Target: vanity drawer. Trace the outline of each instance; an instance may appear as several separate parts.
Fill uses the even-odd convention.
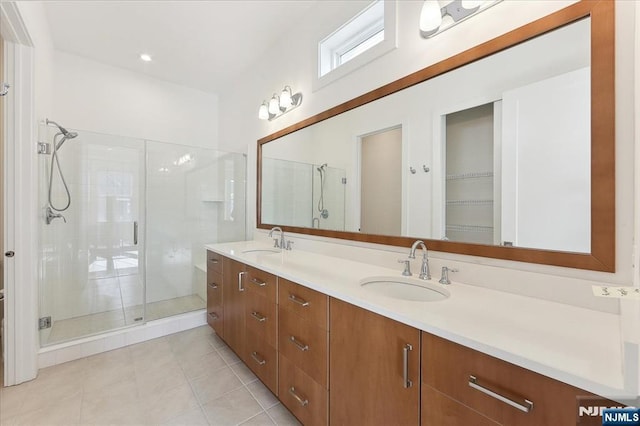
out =
[[[276,303],[277,283],[277,276],[268,273],[250,266],[247,266],[247,274],[246,287],[247,291],[259,294],[266,298],[271,302]]]
[[[328,296],[285,279],[280,278],[279,282],[278,301],[280,307],[285,308],[297,314],[302,318],[323,329],[328,331]]]
[[[278,347],[281,354],[287,357],[289,361],[297,366],[305,372],[326,389],[328,381],[328,359],[327,355],[328,349],[328,333],[323,329],[317,326],[286,309],[279,308],[279,343]]]
[[[212,287],[207,286],[207,321],[208,325],[212,327],[218,336],[224,339],[223,332],[223,309],[222,300],[217,301],[216,298],[217,294],[211,294],[215,291],[210,288]]]
[[[255,292],[247,292],[245,304],[245,320],[246,328],[262,338],[271,346],[277,347],[277,305],[273,302],[268,301],[266,298]]]
[[[427,333],[422,334],[422,385],[430,386],[464,405],[501,424],[522,426],[555,425],[575,425],[576,415],[577,396],[591,396],[587,392],[471,349],[465,347]],[[520,409],[489,395],[488,390],[511,400]],[[529,401],[534,404],[528,413],[524,411],[529,405]]]
[[[207,251],[207,272],[212,271],[222,275],[223,272],[223,256],[211,251]]]
[[[429,386],[422,385],[422,395],[421,426],[500,426],[498,423],[463,405]]]
[[[279,390],[279,398],[284,405],[305,425],[327,425],[328,419],[328,391],[291,362],[284,356],[280,355],[279,359],[280,367]]]
[[[211,271],[207,271],[207,303],[211,302],[212,304],[221,306],[223,302],[222,295],[222,287],[223,289],[222,280],[222,274]]]
[[[277,396],[278,361],[276,349],[270,345],[263,339],[251,331],[246,329],[246,339],[245,346],[246,354],[245,358],[247,366],[251,369],[272,392]]]

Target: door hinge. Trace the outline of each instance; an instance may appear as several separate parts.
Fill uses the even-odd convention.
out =
[[[41,330],[51,328],[52,325],[51,316],[49,316],[45,317],[39,318],[39,330]]]
[[[347,184],[347,179],[348,178],[344,177],[341,179],[342,183],[343,184]]]
[[[38,142],[37,145],[37,150],[38,154],[51,154],[51,146],[49,143],[43,142]]]

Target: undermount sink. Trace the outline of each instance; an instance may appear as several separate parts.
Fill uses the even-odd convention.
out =
[[[417,279],[405,277],[371,277],[361,280],[360,285],[366,290],[391,298],[410,301],[431,302],[444,300],[450,296],[449,291],[436,284],[427,281],[423,282]]]
[[[257,248],[253,249],[249,249],[243,250],[240,252],[244,254],[251,253],[266,253],[264,254],[273,253],[281,253],[281,249],[271,248]]]

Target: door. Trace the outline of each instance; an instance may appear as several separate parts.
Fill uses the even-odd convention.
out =
[[[360,232],[373,234],[388,235],[401,235],[402,223],[402,128],[398,127],[366,136],[361,139],[361,203]]]
[[[418,425],[420,418],[420,377],[419,373],[420,357],[420,332],[416,329],[365,310],[350,304],[330,298],[330,363],[329,367],[330,381],[330,424],[335,425]]]
[[[143,231],[144,205],[144,142],[139,140],[72,130],[78,135],[64,142],[56,152],[57,162],[52,155],[39,154],[41,197],[40,204],[45,212],[47,207],[56,207],[56,216],[48,224],[43,213],[41,224],[41,244],[40,315],[42,319],[40,341],[43,346],[144,322],[144,250]],[[42,125],[40,137],[53,145],[54,136],[59,144],[58,127]],[[65,179],[59,179],[60,171]]]

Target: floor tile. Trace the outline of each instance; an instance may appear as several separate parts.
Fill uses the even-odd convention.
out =
[[[268,414],[275,423],[280,426],[301,426],[301,423],[280,403],[275,406],[267,410]]]
[[[208,426],[209,424],[201,408],[197,407],[186,412],[182,413],[175,417],[161,424],[163,425],[170,426]]]
[[[182,368],[186,377],[189,379],[193,379],[213,372],[222,368],[227,367],[227,364],[217,351],[213,351],[198,358],[190,359],[192,358],[178,359],[178,363]]]
[[[266,412],[263,412],[255,416],[240,425],[244,426],[268,426],[275,425],[275,424],[271,418],[270,418]]]
[[[52,404],[47,407],[31,411],[25,413],[2,422],[3,425],[49,426],[62,425],[80,425],[80,417],[82,398],[75,395],[65,399],[59,400],[54,404]]]
[[[243,387],[214,400],[204,405],[203,408],[208,420],[211,425],[236,425],[248,420],[263,411],[261,407],[252,395]]]
[[[257,376],[243,363],[237,363],[229,366],[242,382],[245,385],[258,380]]]
[[[205,404],[223,395],[241,387],[242,387],[242,383],[229,367],[226,367],[205,376],[200,377],[191,381],[195,393],[201,404]]]
[[[191,386],[187,382],[185,384],[163,392],[154,393],[150,393],[141,399],[141,406],[147,417],[145,421],[155,424],[163,423],[189,410],[200,407],[198,401],[192,390]]]
[[[261,381],[257,380],[247,385],[247,388],[265,410],[271,408],[279,402],[277,398]]]
[[[227,346],[217,348],[218,353],[220,354],[227,364],[231,365],[234,364],[241,362],[240,358]]]

